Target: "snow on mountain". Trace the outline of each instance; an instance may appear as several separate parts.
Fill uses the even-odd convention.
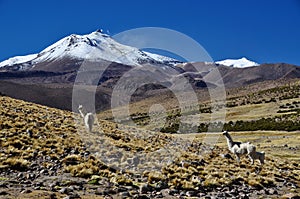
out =
[[[43,62],[50,62],[66,58],[73,59],[96,61],[102,60],[136,66],[149,63],[152,64],[160,64],[172,66],[181,62],[174,59],[160,55],[146,52],[134,47],[124,45],[117,42],[110,36],[101,32],[103,31],[97,31],[84,35],[79,35],[73,34],[64,38],[49,46],[39,53],[30,55],[13,57],[0,63],[0,68],[10,66],[18,65],[19,70],[29,69],[34,67],[37,64]],[[228,59],[215,62],[215,63],[238,68],[243,68],[253,66],[257,66],[258,64],[244,57],[240,59]]]
[[[172,62],[173,61],[177,61],[178,63],[178,61],[172,58],[167,57],[160,55],[147,52],[144,52],[146,55],[154,59],[155,60],[164,61],[168,61]]]
[[[254,66],[258,66],[259,64],[255,62],[251,61],[244,57],[240,59],[228,59],[220,61],[214,62],[221,65],[229,66],[237,68],[244,68]]]
[[[73,34],[62,39],[53,44],[46,48],[44,50],[37,54],[19,57],[11,58],[0,63],[0,67],[9,66],[16,64],[20,64],[31,61],[32,68],[36,64],[43,62],[49,62],[65,58],[78,59],[82,60],[87,59],[91,61],[103,60],[125,64],[137,66],[145,63],[173,65],[180,62],[174,59],[158,55],[142,51],[134,47],[127,46],[116,42],[113,38],[108,35],[104,34],[100,31],[96,31],[86,35],[79,35]]]
[[[31,55],[19,56],[13,57],[6,60],[0,63],[0,67],[9,66],[13,66],[11,65],[17,64],[24,63],[32,60],[37,57],[38,54],[29,54]]]

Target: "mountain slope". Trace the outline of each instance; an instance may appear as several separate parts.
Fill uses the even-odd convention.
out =
[[[0,96],[0,113],[1,117],[0,126],[0,144],[1,148],[0,153],[1,198],[84,198],[88,199],[103,198],[174,198],[181,196],[188,198],[200,198],[205,195],[211,198],[215,197],[220,198],[236,198],[241,195],[245,198],[276,198],[292,192],[299,195],[299,146],[297,142],[300,135],[296,132],[255,132],[231,133],[241,141],[250,141],[267,154],[262,170],[256,160],[253,166],[245,156],[239,163],[229,155],[226,142],[221,134],[213,133],[221,138],[213,145],[208,145],[204,138],[210,134],[202,133],[197,135],[189,134],[173,135],[159,132],[147,131],[143,128],[131,127],[100,120],[95,124],[93,133],[86,132],[83,124],[79,119],[79,115],[68,112]],[[280,198],[293,198],[284,196]]]
[[[13,57],[6,60],[0,63],[0,67],[9,66],[16,64],[18,64],[25,63],[34,59],[37,57],[37,54],[30,54],[32,55],[19,56]]]
[[[51,45],[39,53],[37,54],[27,56],[11,58],[0,63],[0,67],[3,69],[12,69],[17,70],[32,69],[39,65],[44,65],[55,61],[64,62],[63,59],[72,60],[76,60],[75,62],[86,60],[96,62],[103,61],[114,62],[134,66],[139,66],[147,63],[154,64],[173,65],[180,62],[174,59],[150,53],[140,50],[136,48],[120,44],[108,35],[104,34],[100,31],[96,31],[86,35],[79,35],[73,34],[62,39]]]
[[[220,70],[221,74],[223,78],[223,81],[226,87],[237,87],[244,86],[255,83],[267,81],[272,80],[289,79],[300,78],[300,68],[294,65],[287,64],[281,63],[277,63],[279,64],[263,64],[258,67],[237,68],[227,67],[221,67]]]

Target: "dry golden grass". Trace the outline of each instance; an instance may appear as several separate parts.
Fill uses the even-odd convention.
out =
[[[12,157],[13,158],[8,158],[2,162],[2,167],[8,167],[19,171],[23,171],[27,169],[29,165],[30,162],[26,160],[25,159]]]
[[[299,88],[300,83],[299,79],[295,79],[288,81],[273,81],[255,84],[247,86],[244,88],[227,89],[226,103],[227,105],[225,119],[223,111],[213,113],[213,115],[209,113],[203,113],[208,108],[209,110],[211,103],[209,99],[206,98],[210,96],[204,91],[198,92],[199,102],[196,104],[190,104],[182,109],[181,111],[175,98],[170,94],[155,95],[141,101],[130,104],[129,113],[136,125],[142,128],[153,130],[158,130],[164,127],[165,132],[177,131],[175,127],[174,129],[171,124],[178,124],[179,118],[175,116],[180,113],[185,116],[179,120],[188,126],[190,125],[195,126],[201,123],[211,122],[220,120],[228,123],[229,121],[236,122],[237,120],[241,121],[252,121],[264,118],[277,118],[279,122],[287,119],[296,123],[300,119],[298,115],[296,114],[299,110],[300,95]],[[127,111],[123,111],[128,107],[119,107],[115,109],[119,117],[123,118],[122,122],[126,123],[128,118]],[[113,117],[110,110],[98,114],[99,118],[113,120]],[[166,111],[161,114],[160,111],[153,113],[154,117],[148,113],[152,111],[152,106],[159,105],[163,107]],[[166,123],[165,121],[165,116],[171,116]],[[274,129],[274,126],[267,126],[266,129]],[[288,104],[294,105],[289,107]],[[206,97],[202,96],[206,93]],[[291,129],[293,131],[296,127]]]
[[[246,121],[257,120],[257,119],[280,116],[288,114],[292,113],[291,112],[283,113],[278,113],[279,110],[281,110],[280,106],[297,101],[300,101],[300,98],[294,98],[292,99],[282,100],[279,102],[274,102],[258,104],[251,104],[235,106],[235,107],[226,108],[226,114],[225,121],[232,121],[234,122],[238,120]],[[198,113],[200,114],[188,115],[184,121],[185,123],[189,123],[196,124],[202,122],[210,122],[211,120],[211,114],[209,113]],[[217,117],[221,118],[223,113],[221,111],[220,113],[216,112],[214,116]]]
[[[76,130],[74,124],[74,119],[72,113],[37,105],[19,100],[12,99],[7,97],[0,97],[1,104],[0,105],[0,127],[1,131],[0,138],[0,142],[2,150],[0,158],[5,161],[1,161],[0,165],[4,166],[7,165],[19,165],[22,167],[26,165],[25,163],[30,161],[36,157],[49,156],[54,159],[59,159],[60,156],[64,154],[65,149],[70,148],[77,148],[81,151],[83,145],[79,137],[75,135]],[[30,131],[31,135],[27,132]]]
[[[266,153],[276,157],[280,157],[285,159],[289,159],[293,160],[298,161],[300,160],[300,141],[299,143],[300,137],[300,131],[295,132],[277,131],[246,131],[244,132],[231,132],[233,139],[238,141],[247,142],[249,141],[257,146],[257,151],[265,151]],[[206,133],[198,134],[178,134],[174,136],[184,139],[191,140],[195,139],[201,141],[210,136],[214,135],[217,140],[217,146],[225,148],[227,147],[226,139],[222,135],[221,133]]]
[[[35,158],[48,156],[59,161],[63,166],[63,172],[68,172],[77,177],[84,177],[89,179],[91,184],[96,184],[101,178],[106,178],[116,185],[130,185],[139,186],[145,183],[155,186],[163,181],[170,188],[179,188],[191,190],[203,187],[230,186],[239,182],[255,187],[266,187],[273,186],[283,179],[296,183],[300,186],[299,155],[299,132],[279,132],[273,131],[232,133],[233,140],[250,141],[257,145],[257,150],[266,152],[266,162],[261,172],[257,174],[259,166],[257,160],[253,166],[248,159],[243,158],[239,166],[235,160],[221,158],[220,153],[228,153],[225,139],[221,136],[216,146],[208,146],[202,141],[206,134],[190,134],[170,135],[127,126],[101,120],[95,127],[93,133],[87,134],[83,125],[76,126],[74,115],[70,112],[53,109],[5,97],[0,97],[0,127],[1,131],[0,138],[1,149],[0,154],[0,168],[26,169],[29,163]],[[170,153],[160,150],[165,148],[172,149],[177,154],[172,161],[161,165],[155,166],[166,159],[170,159]],[[87,157],[78,155],[85,152],[84,146],[94,155]],[[181,161],[202,163],[197,165],[192,164],[182,165]],[[186,143],[191,144],[192,140],[194,145],[187,148],[180,148]],[[135,178],[137,167],[141,173],[141,178]],[[77,155],[64,153],[71,150],[78,151]],[[51,162],[45,162],[45,167],[51,166]],[[208,149],[214,149],[208,153],[202,153]],[[27,130],[32,131],[32,136],[28,135]],[[141,163],[134,167],[135,162]],[[121,173],[117,168],[124,169]],[[163,168],[154,171],[159,166]],[[42,194],[40,198],[47,198]],[[21,195],[25,198],[30,195]],[[31,193],[35,195],[44,193]],[[110,158],[115,161],[110,162]],[[122,162],[118,163],[115,159]]]
[[[203,158],[207,163],[201,172],[199,168],[197,168],[198,173],[191,173],[191,175],[196,175],[205,181],[201,182],[203,186],[217,186],[234,184],[237,180],[258,188],[273,186],[279,182],[281,178],[292,180],[297,184],[300,185],[300,166],[299,162],[300,158],[300,132],[284,132],[268,131],[266,132],[232,132],[231,134],[234,140],[241,141],[250,141],[256,145],[258,151],[265,151],[266,155],[266,159],[263,168],[259,174],[256,173],[260,167],[258,162],[256,159],[254,166],[250,165],[250,162],[247,157],[243,157],[240,165],[237,164],[236,160],[224,159],[218,154],[223,153],[229,153],[225,139],[221,134],[214,150]],[[187,140],[194,139],[198,142],[202,142],[207,135],[205,134],[198,134],[190,135],[182,134],[177,136]],[[178,177],[181,175],[176,173],[178,170],[175,166],[172,168],[175,173],[171,174]],[[179,183],[180,179],[175,182]],[[189,159],[190,157],[185,158]]]

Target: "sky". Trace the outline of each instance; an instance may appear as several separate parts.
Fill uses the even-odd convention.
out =
[[[282,62],[300,65],[300,0],[225,0],[150,0],[145,1],[141,0],[115,1],[111,0],[87,0],[83,1],[75,0],[47,0],[43,1],[37,0],[0,0],[0,61],[19,55],[25,55],[39,52],[60,39],[71,34],[87,34],[101,28],[112,35],[134,28],[147,27],[160,27],[175,30],[185,34],[200,43],[203,47],[215,61],[231,58],[233,59],[245,57],[258,63],[275,63]]]

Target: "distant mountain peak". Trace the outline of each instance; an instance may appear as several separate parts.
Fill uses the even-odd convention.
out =
[[[222,65],[238,68],[243,68],[255,66],[258,66],[259,64],[246,58],[247,57],[243,57],[239,59],[228,59],[220,61],[214,62],[221,65]]]

